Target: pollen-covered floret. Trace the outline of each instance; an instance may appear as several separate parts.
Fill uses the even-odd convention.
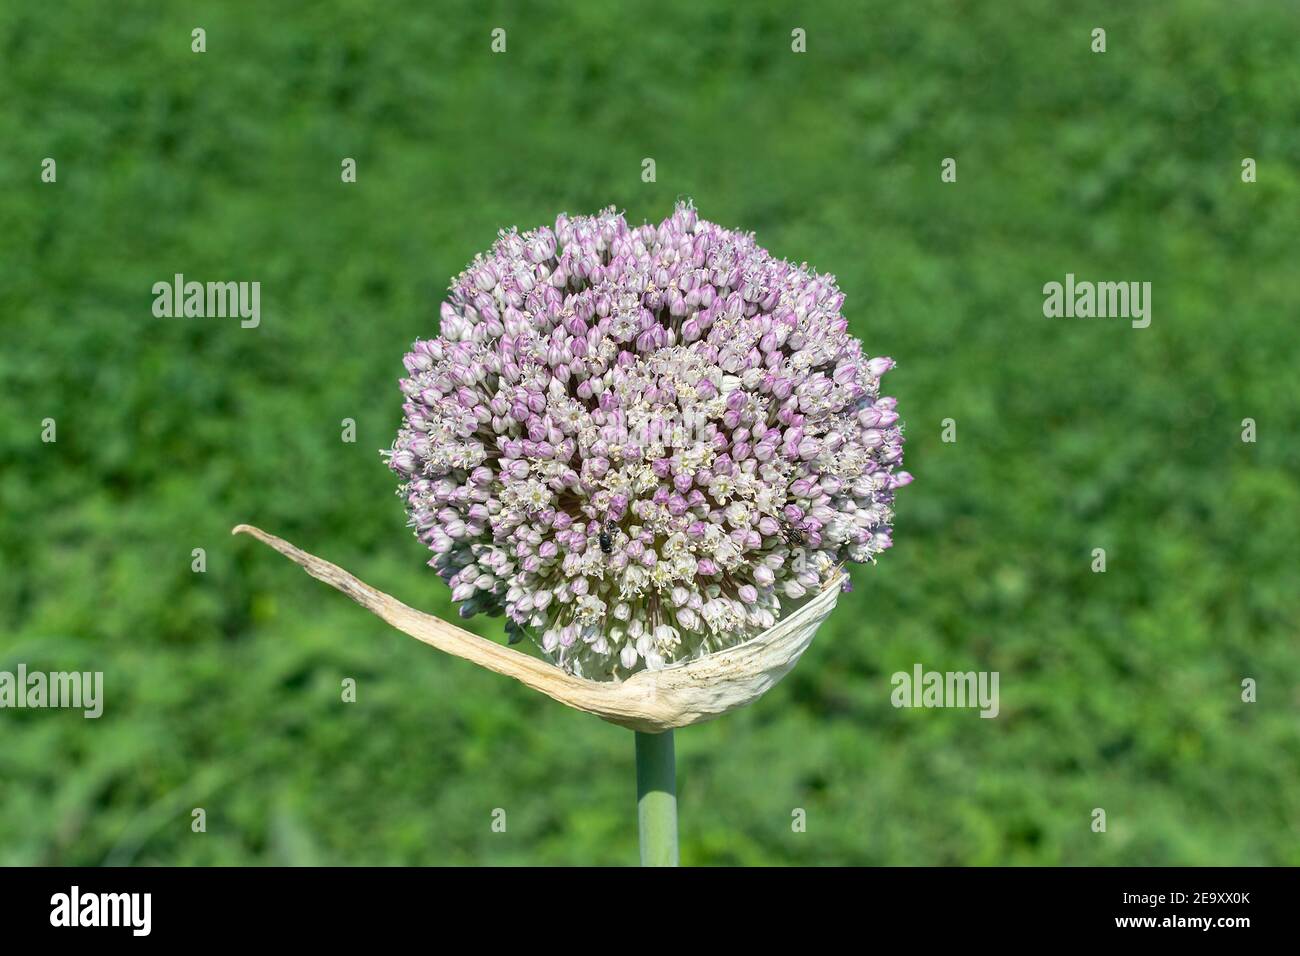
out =
[[[505,232],[452,283],[437,338],[416,342],[406,359],[404,423],[388,456],[417,535],[435,554],[430,563],[447,581],[463,615],[503,612],[560,666],[591,679],[609,679],[697,656],[743,640],[771,626],[787,604],[824,585],[844,561],[867,562],[890,545],[893,493],[912,479],[901,467],[903,440],[893,399],[879,395],[879,380],[894,362],[865,355],[840,312],[844,298],[831,278],[771,257],[751,237],[699,219],[693,206],[681,203],[663,224],[631,227],[610,208],[593,217],[559,217],[553,228]]]

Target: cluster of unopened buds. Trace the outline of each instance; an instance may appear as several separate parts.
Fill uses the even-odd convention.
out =
[[[448,583],[462,615],[504,612],[512,641],[530,634],[554,662],[577,675],[605,681],[706,654],[754,636],[773,625],[784,607],[836,579],[844,562],[866,562],[890,546],[893,493],[912,479],[901,467],[903,441],[894,399],[879,395],[879,379],[894,363],[866,355],[848,330],[835,280],[770,256],[752,237],[700,220],[690,204],[680,204],[665,222],[632,227],[610,208],[592,217],[559,216],[553,228],[505,232],[452,283],[437,338],[416,342],[406,359],[404,422],[389,455],[416,534],[435,554],[430,563]]]

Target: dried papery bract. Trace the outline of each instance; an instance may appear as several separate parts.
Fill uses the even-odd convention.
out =
[[[341,568],[255,527],[240,524],[232,532],[250,534],[304,568],[310,575],[334,587],[400,631],[438,649],[514,679],[566,705],[640,732],[657,733],[711,719],[754,701],[777,682],[792,668],[834,606],[840,592],[839,578],[786,615],[771,629],[748,641],[698,659],[651,671],[640,671],[624,681],[593,681],[574,676],[551,664],[489,640],[409,606],[367,584]]]

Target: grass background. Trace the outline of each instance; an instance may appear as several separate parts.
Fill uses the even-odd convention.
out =
[[[1289,2],[957,3],[470,3],[75,3],[0,6],[0,668],[103,670],[106,713],[0,710],[0,864],[624,864],[636,860],[632,736],[408,640],[229,527],[249,520],[336,561],[415,606],[447,614],[449,599],[410,532],[380,456],[400,421],[400,358],[413,339],[432,335],[446,282],[502,228],[616,204],[639,223],[691,195],[707,219],[753,231],[771,251],[838,275],[856,335],[900,364],[886,381],[907,423],[906,465],[919,479],[900,495],[895,548],[857,584],[793,674],[752,708],[677,734],[685,864],[1300,864],[1297,302],[1300,12]],[[892,708],[889,675],[919,662],[931,669],[1000,671],[1001,716]],[[151,285],[178,272],[192,279],[261,281],[262,324],[153,318]],[[1065,276],[1153,283],[1153,324],[1043,318],[1041,286]],[[958,183],[940,183],[940,160],[958,159]],[[340,183],[341,158],[357,159],[358,183]],[[39,182],[42,158],[58,160],[57,184]],[[358,702],[340,703],[342,678],[358,680]],[[489,32],[508,30],[507,53],[490,53]],[[207,53],[189,51],[193,27],[207,29]],[[792,28],[807,30],[807,54],[790,52]],[[1240,701],[1242,678],[1258,681],[1258,703]],[[1258,160],[1258,183],[1240,181],[1245,156]],[[207,810],[207,833],[191,833],[192,808]],[[355,418],[357,443],[340,442],[340,421]],[[1096,26],[1108,30],[1106,54],[1089,50]],[[1095,547],[1107,549],[1107,573],[1089,571]],[[957,421],[957,443],[940,442],[940,421]],[[657,160],[657,183],[641,182],[642,158]],[[57,444],[39,440],[44,418],[57,420]],[[1257,421],[1258,443],[1240,441],[1244,417]],[[195,547],[207,549],[207,573],[190,572]],[[791,832],[792,809],[807,810],[807,833]],[[1094,807],[1107,810],[1107,833],[1090,830]],[[507,810],[507,833],[491,832],[493,809]]]

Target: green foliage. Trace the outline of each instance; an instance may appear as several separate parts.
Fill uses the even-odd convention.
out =
[[[0,668],[103,670],[106,713],[96,722],[69,711],[0,711],[0,863],[628,864],[636,860],[632,736],[406,639],[229,527],[250,520],[338,562],[413,605],[451,613],[378,456],[400,421],[398,379],[405,347],[434,330],[440,291],[499,228],[617,204],[634,220],[664,217],[677,196],[693,196],[705,218],[755,231],[769,249],[839,276],[856,334],[900,364],[886,379],[908,426],[907,467],[919,477],[900,497],[895,547],[877,567],[854,571],[855,587],[792,675],[752,708],[678,734],[682,862],[694,864],[1300,864],[1296,657],[1300,394],[1295,375],[1300,63],[1296,8],[1282,3],[954,3],[716,4],[674,2],[500,6],[477,3],[105,4],[0,7],[0,547]],[[1065,276],[1153,282],[1153,324],[1043,318],[1040,288]],[[1002,714],[892,708],[889,675],[919,662],[934,670],[999,670]],[[179,272],[192,279],[261,281],[263,321],[154,319],[150,286]],[[940,183],[940,159],[958,159],[958,183]],[[1241,678],[1258,680],[1259,703],[1240,702]],[[807,29],[808,54],[789,52],[793,27]],[[1108,29],[1108,52],[1089,51],[1092,27]],[[491,54],[489,32],[508,29],[508,52]],[[45,156],[58,160],[57,184],[38,181]],[[1259,161],[1259,182],[1240,182],[1244,156]],[[342,158],[357,158],[358,182],[340,183]],[[192,27],[207,29],[207,53],[190,52]],[[1090,831],[1092,808],[1107,809],[1108,833]],[[190,832],[192,808],[207,809],[207,833]],[[1239,440],[1244,417],[1258,421],[1258,443]],[[342,678],[356,678],[357,703],[340,702]],[[356,419],[358,442],[340,442],[341,419]],[[1107,573],[1089,571],[1094,547],[1107,549]],[[641,183],[642,158],[657,160],[657,183]],[[939,441],[945,417],[958,421],[958,442]],[[40,442],[45,417],[57,420],[58,443]],[[207,573],[190,572],[195,547],[207,549]],[[792,809],[807,810],[807,833],[791,832]],[[507,832],[491,832],[493,809],[507,811]],[[499,640],[499,620],[472,624]]]

